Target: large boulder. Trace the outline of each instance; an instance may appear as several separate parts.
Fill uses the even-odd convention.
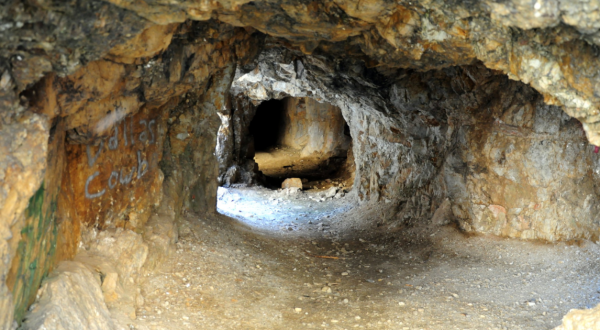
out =
[[[284,180],[281,187],[285,189],[288,188],[297,188],[302,189],[302,182],[300,178],[289,178],[285,180]]]

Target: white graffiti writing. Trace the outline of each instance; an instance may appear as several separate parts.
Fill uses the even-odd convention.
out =
[[[87,154],[88,162],[89,167],[92,167],[94,165],[100,154],[104,144],[104,141],[101,141],[100,144],[99,148],[95,155],[92,156],[91,146],[89,145],[86,146],[86,150]]]
[[[135,179],[140,179],[149,171],[149,163],[143,156],[141,150],[136,150],[137,162],[137,166],[127,167],[122,168],[118,171],[112,170],[107,183],[110,190],[114,189],[118,184],[125,185],[129,184],[134,179],[134,173],[137,173]],[[134,125],[133,117],[126,117],[114,127],[112,135],[108,139],[108,149],[112,151],[119,149],[119,128],[122,124],[123,140],[124,146],[135,146]],[[156,143],[156,135],[154,129],[156,122],[154,119],[148,121],[143,119],[138,122],[143,128],[137,139],[144,145]],[[94,193],[89,192],[89,187],[93,180],[100,175],[100,171],[96,171],[87,178],[85,185],[85,198],[92,199],[100,197],[106,193],[106,188]],[[93,167],[101,154],[104,146],[104,139],[99,144],[98,150],[94,153],[90,145],[86,146],[87,159],[89,168]]]
[[[91,199],[96,198],[101,196],[106,192],[105,189],[102,190],[96,193],[92,194],[89,193],[89,185],[93,179],[99,175],[99,172],[97,171],[90,175],[86,181],[85,186],[85,197],[89,199]]]

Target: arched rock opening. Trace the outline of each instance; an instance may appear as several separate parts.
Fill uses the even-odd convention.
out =
[[[263,184],[279,187],[282,181],[288,178],[297,178],[309,183],[307,187],[318,186],[318,181],[336,179],[345,180],[351,187],[354,167],[351,149],[351,138],[348,127],[339,108],[327,103],[321,103],[307,97],[287,97],[281,100],[274,99],[261,102],[255,109],[233,108],[231,115],[221,116],[222,122],[218,137],[217,156],[220,161],[220,183],[229,186],[234,183],[247,184],[257,183],[255,177],[259,175]],[[254,113],[250,122],[241,119],[244,114]],[[248,163],[247,167],[255,173],[249,176],[242,162]],[[238,150],[245,150],[245,157],[238,157]],[[256,164],[251,168],[251,164],[253,159]],[[245,101],[244,106],[249,107],[249,103]]]
[[[0,253],[3,265],[0,269],[0,327],[39,328],[57,318],[75,327],[111,328],[124,319],[133,322],[144,301],[137,286],[144,277],[176,256],[179,229],[192,236],[192,230],[177,223],[191,214],[207,219],[215,213],[218,184],[260,181],[251,145],[242,143],[247,133],[234,127],[248,127],[259,102],[287,97],[302,98],[339,107],[350,131],[355,174],[350,202],[368,212],[347,215],[353,230],[384,231],[393,236],[423,226],[434,229],[450,223],[467,233],[549,241],[598,240],[598,157],[593,144],[599,144],[597,26],[593,10],[578,2],[499,3],[492,1],[456,2],[313,2],[215,2],[198,7],[190,1],[162,4],[104,1],[53,3],[15,1],[0,5],[0,122]],[[578,297],[563,305],[561,298],[546,298],[560,305],[543,326],[555,326],[569,309],[595,305],[593,278],[586,277],[584,283],[559,289]],[[67,284],[82,294],[67,296],[71,312],[54,313],[50,297]],[[94,325],[79,325],[70,315],[92,312]],[[219,128],[244,133],[219,140]],[[26,314],[45,278],[44,287],[34,308]],[[431,240],[416,232],[420,249]],[[379,242],[359,250],[384,251]],[[421,260],[440,260],[433,250]],[[597,265],[591,261],[584,274],[593,274]],[[595,261],[594,248],[580,252]],[[531,308],[542,301],[523,297]],[[231,117],[231,109],[242,109],[237,117]],[[235,164],[238,175],[226,175]],[[377,274],[363,273],[370,281]],[[496,268],[507,271],[510,263]],[[563,284],[576,279],[563,277]],[[93,306],[83,311],[76,306]],[[231,153],[214,152],[230,148]],[[559,270],[568,277],[568,268]]]

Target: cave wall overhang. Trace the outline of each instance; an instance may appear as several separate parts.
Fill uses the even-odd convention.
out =
[[[427,70],[472,63],[476,58],[492,69],[500,70],[513,79],[529,84],[544,95],[547,103],[562,105],[568,114],[581,120],[591,142],[599,145],[597,134],[598,110],[597,74],[593,68],[597,66],[596,45],[598,41],[598,25],[594,9],[582,2],[560,1],[542,1],[527,3],[516,1],[500,2],[486,0],[464,3],[437,1],[430,2],[406,1],[398,3],[378,1],[354,3],[350,1],[316,2],[309,6],[301,2],[223,1],[202,4],[186,1],[158,6],[144,2],[135,3],[115,1],[107,3],[100,1],[71,5],[61,4],[45,7],[16,2],[3,5],[4,20],[2,55],[6,60],[3,66],[10,69],[8,75],[3,74],[5,84],[13,81],[18,91],[22,91],[48,73],[54,71],[61,75],[73,74],[84,63],[108,55],[105,45],[116,46],[112,52],[126,61],[152,54],[152,47],[160,49],[160,41],[148,42],[148,47],[126,47],[117,45],[136,39],[153,24],[168,26],[188,20],[206,20],[214,18],[232,26],[251,27],[271,36],[285,39],[287,44],[306,53],[335,53],[363,58],[373,66],[392,68],[400,67]],[[169,34],[168,27],[155,28]]]

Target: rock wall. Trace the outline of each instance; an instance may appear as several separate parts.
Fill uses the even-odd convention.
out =
[[[512,81],[480,65],[476,65],[419,74],[410,73],[390,89],[390,99],[400,113],[417,115],[419,124],[410,123],[410,128],[403,126],[408,118],[400,120],[397,126],[406,137],[401,143],[403,149],[410,145],[410,150],[405,157],[418,159],[421,169],[415,167],[394,171],[390,173],[406,173],[407,177],[386,175],[382,167],[376,173],[380,178],[397,180],[395,186],[415,182],[411,189],[420,187],[415,175],[420,175],[419,180],[432,178],[433,196],[447,196],[452,203],[453,214],[465,230],[526,239],[569,240],[578,237],[597,240],[599,233],[597,210],[598,154],[594,153],[594,146],[588,143],[580,123],[566,115],[558,107],[545,104],[542,96],[530,87],[521,83]]]
[[[23,76],[5,73],[3,82],[4,102],[15,109],[3,118],[6,128],[13,129],[16,140],[2,133],[3,145],[7,148],[3,154],[2,184],[5,189],[1,195],[4,235],[0,246],[3,258],[0,304],[5,307],[0,314],[0,327],[9,328],[15,318],[20,323],[43,278],[62,260],[73,258],[81,238],[81,227],[90,227],[102,229],[120,227],[140,231],[158,206],[164,193],[162,163],[165,140],[171,146],[173,111],[181,102],[190,101],[184,95],[193,89],[199,95],[206,93],[198,111],[208,118],[218,118],[216,112],[227,96],[222,96],[220,101],[216,94],[227,95],[229,78],[215,74],[227,66],[232,75],[236,63],[245,63],[254,53],[248,49],[252,37],[244,30],[209,22],[151,26],[145,22],[149,28],[139,30],[109,51],[97,55],[105,57],[82,65],[78,63],[66,75],[62,72],[40,74],[30,83],[18,83]],[[198,136],[196,158],[186,161],[200,165],[186,180],[204,171],[207,177],[192,187],[192,195],[176,194],[177,199],[171,206],[178,206],[176,213],[181,212],[183,204],[197,205],[196,209],[215,209],[216,173],[207,163],[217,164],[212,158],[202,163],[199,158],[213,154],[217,126],[201,126],[190,129],[189,134]],[[27,87],[19,102],[10,94]],[[211,39],[211,43],[205,43],[199,35]]]
[[[217,133],[221,122],[218,115],[218,111],[224,111],[229,97],[228,92],[233,76],[235,66],[231,65],[224,68],[213,76],[211,83],[202,91],[188,93],[187,98],[178,104],[171,112],[168,137],[164,152],[166,156],[161,166],[168,180],[165,193],[174,198],[178,203],[174,209],[181,211],[216,212],[216,194],[218,186],[218,161],[215,153],[217,138]]]
[[[567,113],[581,120],[590,140],[598,144],[598,97],[596,91],[597,74],[593,68],[598,66],[594,48],[598,41],[595,5],[589,5],[585,2],[549,1],[523,4],[517,1],[503,2],[488,0],[464,2],[430,1],[404,1],[398,2],[368,1],[357,4],[351,1],[315,2],[310,5],[298,0],[275,2],[251,1],[218,1],[202,4],[191,1],[163,4],[148,2],[126,2],[113,0],[111,5],[99,6],[96,2],[75,7],[85,14],[95,5],[104,9],[103,14],[80,24],[107,39],[132,38],[132,29],[138,29],[149,21],[162,25],[193,20],[207,20],[213,17],[226,24],[251,27],[271,36],[287,39],[288,45],[307,54],[322,52],[344,54],[366,59],[372,67],[412,68],[427,70],[469,64],[478,59],[490,68],[503,71],[512,78],[528,83],[544,95],[547,102],[563,106]],[[22,67],[35,66],[36,70],[18,74],[21,86],[52,70],[53,65],[63,70],[67,69],[70,63],[64,55],[53,58],[45,54],[58,52],[59,48],[44,51],[43,55],[27,59]],[[4,31],[16,36],[28,32],[29,26],[25,24],[31,18],[22,7],[11,3],[3,7],[4,16],[9,23]],[[125,16],[122,30],[112,29],[112,25],[103,24],[117,14]],[[83,21],[83,17],[71,17],[76,10],[68,8],[55,15],[67,21]],[[2,47],[7,58],[18,52],[18,44],[28,39],[13,38],[19,41],[13,46],[6,45]],[[71,31],[58,23],[58,35],[62,37]],[[89,40],[102,44],[94,33]],[[91,45],[85,44],[92,54],[96,49]],[[31,49],[31,45],[25,44],[25,49]],[[92,29],[96,25],[104,29]]]
[[[66,158],[64,122],[59,120],[53,130],[48,141],[48,151],[47,166],[43,181],[36,193],[31,197],[24,213],[21,217],[13,226],[12,238],[8,242],[14,252],[14,258],[10,267],[5,268],[8,272],[6,279],[6,285],[12,290],[15,307],[14,314],[15,319],[22,319],[28,305],[32,303],[43,277],[47,275],[57,261],[63,259],[65,255],[69,255],[68,250],[73,248],[67,240],[73,235],[64,235],[71,230],[76,230],[71,221],[58,221],[63,205],[61,201],[61,182],[66,163]],[[57,208],[60,203],[61,209]]]
[[[261,64],[257,70],[236,77],[232,88],[256,100],[285,95],[305,97],[309,95],[337,104],[348,122],[353,140],[356,170],[355,189],[359,200],[366,202],[384,202],[393,206],[384,220],[389,226],[398,227],[431,218],[435,210],[448,198],[451,202],[454,217],[464,230],[498,235],[531,239],[564,240],[579,238],[597,239],[599,233],[596,196],[598,156],[587,141],[581,124],[563,113],[559,107],[546,104],[542,95],[529,86],[511,80],[499,72],[486,68],[481,64],[421,72],[399,70],[383,75],[358,65],[349,66],[351,70],[374,78],[382,87],[376,92],[368,82],[345,79],[346,85],[333,83],[352,75],[336,68],[323,57],[298,55],[295,62],[284,62],[294,57],[284,51],[279,53],[270,51],[260,56]],[[296,68],[284,76],[281,68]]]
[[[216,154],[219,166],[219,174],[218,181],[219,185],[224,185],[228,186],[235,183],[242,183],[252,185],[262,181],[262,177],[258,171],[258,167],[254,159],[255,154],[254,143],[254,139],[250,131],[250,125],[255,115],[257,107],[253,104],[251,100],[242,95],[231,95],[231,101],[228,107],[222,111],[218,112],[221,122],[217,136]]]
[[[530,95],[531,100],[514,100],[492,123],[488,118],[487,125],[477,125],[460,133],[459,141],[463,139],[465,148],[462,157],[449,159],[446,175],[446,184],[455,188],[454,211],[466,230],[503,236],[554,241],[581,238],[597,241],[600,235],[599,194],[598,190],[600,157],[594,151],[594,146],[589,145],[579,122],[566,116],[558,107],[544,104],[538,95]]]
[[[305,96],[304,98],[288,98],[284,99],[285,104],[284,109],[284,125],[282,134],[280,134],[280,144],[301,150],[301,156],[304,157],[318,155],[325,157],[346,156],[349,147],[351,143],[351,138],[344,135],[344,130],[345,122],[340,109],[337,107],[327,103],[321,103]]]

